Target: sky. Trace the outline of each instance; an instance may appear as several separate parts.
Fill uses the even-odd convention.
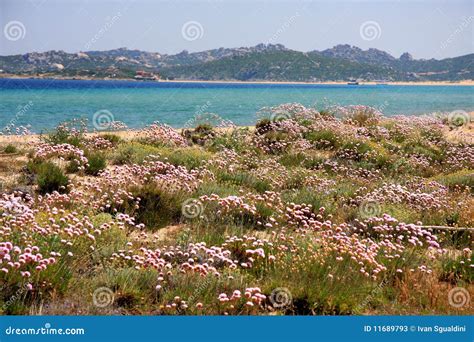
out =
[[[364,49],[375,48],[386,51],[397,57],[407,51],[417,58],[445,58],[474,53],[474,0],[428,1],[387,0],[359,1],[248,1],[205,0],[199,1],[119,0],[0,0],[0,55],[20,54],[34,51],[63,50],[69,52],[112,49],[123,47],[167,54],[173,54],[185,50],[192,52],[224,47],[253,46],[260,43],[280,43],[291,49],[302,51],[323,50],[338,44],[350,44]]]

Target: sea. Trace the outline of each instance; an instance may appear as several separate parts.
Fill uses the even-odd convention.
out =
[[[443,86],[439,85],[344,85],[241,83],[171,82],[109,80],[9,79],[4,77],[0,81],[0,131],[7,126],[28,126],[32,132],[40,133],[50,130],[60,123],[75,118],[87,118],[90,126],[99,115],[107,121],[121,121],[131,128],[141,128],[157,121],[177,128],[189,126],[203,118],[211,117],[242,126],[253,125],[258,119],[262,108],[287,103],[300,103],[306,106],[321,109],[337,105],[369,105],[377,108],[387,116],[400,115],[418,115],[457,111],[474,111],[474,86],[454,85]]]

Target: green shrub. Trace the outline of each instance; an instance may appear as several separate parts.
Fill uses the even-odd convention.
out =
[[[380,122],[381,114],[376,108],[365,106],[347,106],[348,111],[345,115],[345,119],[348,120],[354,124],[363,127],[369,127],[377,125]]]
[[[271,185],[267,181],[261,180],[250,174],[245,172],[237,172],[232,174],[224,172],[221,172],[217,174],[218,179],[223,182],[228,182],[235,185],[240,186],[245,186],[249,188],[255,189],[257,192],[262,193],[271,190]]]
[[[327,129],[322,129],[324,130],[309,131],[304,134],[304,138],[313,143],[316,148],[325,149],[330,149],[339,147],[341,143],[341,139],[336,133],[332,131]]]
[[[291,167],[300,166],[305,161],[306,157],[303,153],[289,153],[282,155],[279,159],[279,163],[286,167]]]
[[[223,148],[231,149],[237,152],[247,152],[250,150],[257,152],[260,151],[253,146],[248,144],[247,138],[251,133],[250,128],[237,128],[225,133],[217,135],[206,147],[209,150],[213,152],[219,151]]]
[[[85,170],[86,174],[90,175],[94,175],[94,176],[99,174],[99,172],[106,168],[106,160],[105,156],[101,153],[87,153],[86,156],[88,160],[88,164]]]
[[[195,144],[197,144],[203,146],[210,140],[211,140],[215,137],[216,133],[213,128],[210,124],[200,124],[193,130],[186,130],[182,133],[188,140]]]
[[[84,138],[84,134],[86,131],[86,124],[84,120],[73,120],[69,121],[66,121],[58,125],[55,129],[50,132],[43,138],[45,142],[52,144],[64,144],[66,143],[75,146],[80,146],[83,142]]]
[[[225,197],[233,195],[239,195],[239,187],[235,185],[228,184],[228,183],[224,184],[220,184],[216,182],[203,182],[199,187],[196,192],[196,196],[194,197],[199,197],[204,195],[215,194],[219,195],[221,197]]]
[[[442,260],[442,267],[441,273],[439,277],[441,281],[447,281],[456,284],[460,281],[463,281],[469,284],[474,281],[474,273],[472,270],[470,265],[472,265],[474,261],[474,255],[473,253],[470,260],[463,256],[460,256],[456,258],[453,258],[449,256],[445,256]]]
[[[69,161],[65,169],[67,173],[75,173],[79,171],[79,165],[76,161],[72,160],[73,161]]]
[[[330,196],[318,191],[313,190],[308,188],[303,188],[301,189],[293,190],[283,193],[283,200],[288,203],[303,204],[312,205],[312,211],[317,214],[319,212],[319,208],[324,207],[327,214],[331,214],[335,212],[336,206],[334,199]]]
[[[160,154],[160,148],[144,144],[137,142],[127,142],[119,145],[117,149],[113,154],[111,158],[113,164],[117,165],[132,164],[141,164],[148,156],[152,155],[156,155]]]
[[[305,158],[302,165],[304,167],[307,169],[316,169],[323,165],[324,163],[327,159],[321,156],[310,156],[306,158]]]
[[[7,145],[4,149],[4,153],[10,154],[17,153],[18,151],[18,150],[14,145],[11,144]]]
[[[64,193],[68,191],[67,186],[69,182],[68,178],[59,167],[54,164],[50,162],[44,162],[40,164],[35,166],[35,170],[37,174],[38,191],[43,194],[48,193],[52,193],[53,191],[57,191],[61,193]]]
[[[269,119],[265,118],[257,122],[255,128],[256,126],[256,134],[261,135],[267,133],[271,128],[271,123],[272,123]]]
[[[114,146],[120,143],[123,140],[120,137],[114,134],[108,133],[104,134],[101,134],[100,137],[107,140],[113,144]]]
[[[344,159],[350,159],[355,161],[359,161],[366,160],[366,158],[373,150],[372,146],[368,142],[356,140],[352,140],[346,142],[342,145],[340,149],[337,153],[338,156]]]
[[[135,216],[138,222],[145,224],[147,228],[154,230],[174,223],[178,223],[181,217],[182,211],[182,203],[191,195],[184,193],[174,193],[172,194],[154,185],[150,184],[142,187],[137,187],[131,190],[132,194],[140,198],[139,208],[136,210]]]
[[[452,190],[459,188],[469,188],[471,193],[474,193],[474,172],[470,170],[463,170],[451,174],[443,175],[434,178],[436,180],[443,184],[447,186]]]
[[[213,155],[199,147],[175,148],[169,148],[165,147],[160,149],[160,156],[157,160],[166,161],[177,166],[184,166],[189,169],[194,169],[202,166],[204,162],[210,158]]]

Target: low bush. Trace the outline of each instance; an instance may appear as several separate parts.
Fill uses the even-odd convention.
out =
[[[53,191],[57,191],[61,193],[66,193],[68,190],[67,186],[69,182],[68,178],[58,166],[51,162],[45,162],[35,165],[33,170],[35,171],[37,179],[38,189],[41,194],[52,193]]]
[[[100,152],[97,152],[93,153],[87,153],[86,156],[88,160],[88,164],[85,170],[86,174],[95,176],[99,174],[99,172],[105,169],[106,167],[106,160],[105,156],[101,153]]]
[[[210,140],[212,140],[216,135],[216,133],[213,128],[210,124],[200,124],[202,125],[198,125],[195,129],[191,130],[185,130],[183,133],[184,137],[189,141],[195,144],[203,146]]]
[[[17,153],[18,151],[18,149],[13,145],[12,144],[8,144],[4,149],[4,153],[11,154]]]

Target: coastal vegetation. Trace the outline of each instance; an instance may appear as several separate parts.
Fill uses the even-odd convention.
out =
[[[251,315],[458,314],[474,314],[470,300],[474,292],[474,263],[472,249],[474,221],[474,147],[470,114],[384,117],[377,109],[363,106],[308,108],[296,103],[261,109],[255,127],[222,126],[197,118],[193,128],[178,130],[157,122],[137,131],[87,132],[87,125],[80,121],[65,122],[43,136],[4,136],[0,141],[0,215],[0,313],[5,314]]]

